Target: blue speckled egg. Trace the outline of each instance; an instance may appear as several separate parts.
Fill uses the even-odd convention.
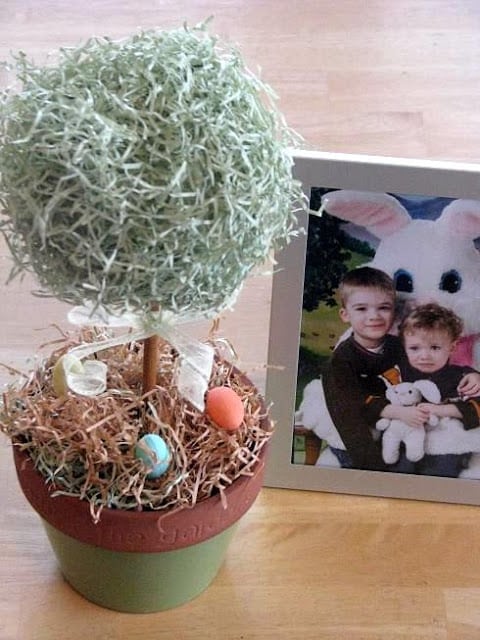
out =
[[[164,474],[168,468],[171,460],[171,453],[165,441],[158,434],[146,434],[140,439],[135,447],[135,455],[138,459],[142,460],[149,470],[146,478],[157,478]]]

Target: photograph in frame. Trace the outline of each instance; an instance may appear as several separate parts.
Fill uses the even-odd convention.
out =
[[[480,174],[479,165],[297,151],[294,170],[303,187],[311,213],[298,215],[299,236],[277,256],[273,282],[267,395],[276,425],[265,482],[270,486],[476,504],[480,503],[480,433],[475,396],[451,395],[461,381],[478,383],[478,378],[463,377],[480,370]],[[380,283],[360,282],[360,292],[383,287],[382,273],[387,275],[386,294],[395,307],[385,312],[386,327],[376,318],[373,339],[360,325],[350,326],[352,305],[342,300],[346,290],[358,309],[366,301],[355,296],[358,277],[377,277],[380,272]],[[436,405],[439,417],[430,415],[432,426],[413,429],[400,420],[385,418],[378,411],[387,404],[404,402],[399,393],[422,393],[421,407]],[[418,361],[418,336],[428,338],[445,333],[445,349],[434,363]],[[434,331],[418,325],[434,312],[450,323],[460,319],[462,335]],[[356,418],[358,394],[375,399],[357,424]],[[398,338],[398,325],[406,315],[402,337]],[[388,417],[393,413],[391,406],[382,409]],[[358,355],[357,339],[365,344]],[[371,432],[365,439],[365,424]],[[411,408],[400,414],[411,416]]]

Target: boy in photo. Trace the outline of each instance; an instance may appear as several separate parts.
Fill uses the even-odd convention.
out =
[[[369,267],[359,267],[347,273],[340,284],[339,291],[341,305],[340,314],[342,321],[350,325],[352,334],[336,347],[328,364],[323,380],[326,403],[331,417],[347,450],[332,449],[342,467],[375,470],[388,470],[383,460],[380,443],[372,435],[372,418],[375,411],[377,420],[388,402],[385,398],[385,386],[379,375],[400,362],[404,353],[400,338],[389,334],[395,316],[395,288],[392,279],[382,271]],[[422,427],[430,412],[427,408],[411,407],[411,420]],[[367,413],[365,402],[369,396],[376,396],[375,407],[370,406]]]

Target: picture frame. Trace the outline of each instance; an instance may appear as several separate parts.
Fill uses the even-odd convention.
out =
[[[275,434],[271,442],[265,477],[265,486],[285,488],[478,505],[480,501],[480,472],[476,478],[447,477],[347,468],[338,468],[308,464],[296,457],[294,442],[300,442],[294,431],[295,414],[301,401],[298,379],[302,328],[306,257],[309,221],[313,215],[301,211],[298,215],[298,236],[275,256],[275,270],[273,274],[266,396],[275,424]],[[480,164],[317,152],[301,149],[294,154],[294,175],[301,181],[305,195],[310,202],[313,189],[333,190],[349,190],[382,194],[393,194],[409,199],[480,200]],[[480,252],[477,261],[480,275]],[[478,284],[480,300],[480,276]]]

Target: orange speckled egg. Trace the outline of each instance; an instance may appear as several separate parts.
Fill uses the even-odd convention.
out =
[[[206,413],[218,426],[228,431],[234,431],[240,426],[244,418],[244,408],[241,400],[239,396],[234,390],[229,387],[224,386],[211,388],[207,393],[206,398]]]

